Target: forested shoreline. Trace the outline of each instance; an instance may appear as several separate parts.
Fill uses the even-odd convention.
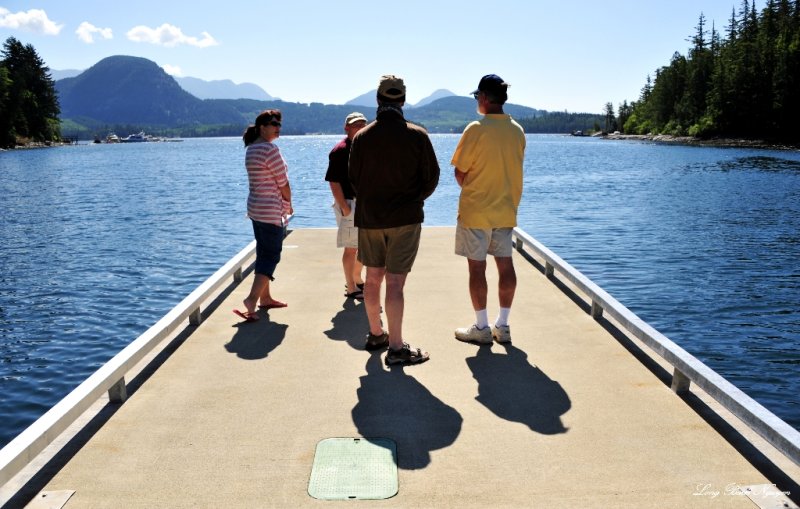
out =
[[[800,91],[800,0],[769,0],[759,14],[753,1],[743,0],[739,10],[733,9],[723,38],[713,23],[709,31],[706,18],[701,12],[687,57],[676,52],[668,65],[657,70],[653,80],[648,76],[638,101],[620,104],[616,116],[611,103],[606,105],[606,126],[609,133],[618,130],[625,134],[688,136],[699,138],[759,139],[796,145],[799,141]]]

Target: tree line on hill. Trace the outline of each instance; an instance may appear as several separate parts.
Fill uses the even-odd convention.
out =
[[[743,0],[739,11],[733,8],[724,39],[713,24],[709,33],[705,17],[701,14],[686,57],[676,52],[668,65],[657,70],[653,81],[648,76],[638,101],[620,104],[617,116],[611,103],[606,104],[605,119],[606,128],[633,134],[668,134],[680,136],[762,138],[778,141],[798,142],[800,107],[800,0],[768,0],[761,12],[757,13],[754,1]]]
[[[36,142],[60,141],[59,105],[53,82],[48,69],[31,44],[24,45],[15,38],[11,37],[5,41],[0,62],[0,148],[14,147],[17,143]]]

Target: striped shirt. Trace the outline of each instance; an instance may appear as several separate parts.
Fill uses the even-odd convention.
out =
[[[281,226],[284,212],[288,212],[289,203],[284,201],[281,194],[280,188],[288,185],[288,167],[277,146],[270,142],[252,143],[246,148],[245,163],[248,175],[249,185],[249,192],[247,204],[247,213],[250,218],[257,221]]]

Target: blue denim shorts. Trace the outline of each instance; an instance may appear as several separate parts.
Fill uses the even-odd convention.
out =
[[[255,273],[265,275],[274,281],[274,272],[280,260],[284,235],[284,227],[252,220],[254,235],[256,242],[256,250]]]

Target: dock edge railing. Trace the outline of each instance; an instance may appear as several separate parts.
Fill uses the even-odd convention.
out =
[[[545,277],[554,278],[558,272],[591,300],[591,316],[598,321],[604,313],[614,318],[625,329],[659,355],[674,368],[671,386],[672,390],[679,394],[688,392],[693,382],[754,431],[796,464],[800,466],[800,433],[703,363],[645,322],[580,272],[521,229],[514,228],[512,236],[515,240],[515,248],[522,253],[527,253],[523,247],[528,246],[540,258],[544,260]]]
[[[102,396],[107,391],[111,402],[122,403],[127,397],[125,375],[188,318],[190,324],[197,325],[202,321],[202,304],[223,285],[230,284],[229,277],[235,282],[243,281],[243,273],[253,263],[248,261],[254,256],[256,243],[253,241],[193,291],[162,318],[101,367],[48,411],[0,450],[0,486],[4,485],[22,470]]]

